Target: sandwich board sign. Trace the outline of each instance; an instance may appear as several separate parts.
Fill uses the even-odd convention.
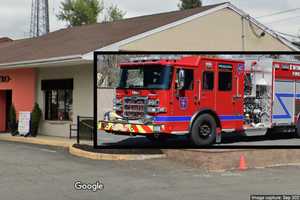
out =
[[[20,113],[19,111],[19,116],[18,129],[19,135],[25,136],[29,134],[30,130],[30,126],[31,112],[25,111],[21,111]]]

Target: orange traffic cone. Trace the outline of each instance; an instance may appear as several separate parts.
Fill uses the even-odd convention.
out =
[[[246,170],[247,168],[246,164],[245,157],[246,156],[242,155],[240,156],[239,169],[240,170]]]

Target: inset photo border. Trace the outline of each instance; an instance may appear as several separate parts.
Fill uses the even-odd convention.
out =
[[[300,122],[299,118],[300,108],[300,54],[296,52],[291,53],[283,52],[94,52],[94,148],[100,148],[137,149],[141,148],[162,149],[180,149],[185,148],[208,149],[249,149],[300,148]]]

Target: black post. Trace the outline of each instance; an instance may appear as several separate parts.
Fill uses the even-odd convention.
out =
[[[93,128],[91,128],[91,139],[93,142],[93,135],[94,133]]]
[[[77,116],[77,144],[81,143],[80,142],[79,133],[80,126],[79,124],[80,122],[80,116]]]

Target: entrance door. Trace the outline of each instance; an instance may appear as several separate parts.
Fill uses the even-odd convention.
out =
[[[173,76],[175,81],[173,85],[174,91],[173,89],[172,99],[172,103],[173,107],[172,112],[171,112],[173,116],[172,120],[172,124],[175,130],[184,131],[188,130],[188,127],[191,117],[193,114],[197,105],[196,99],[195,94],[196,96],[195,89],[196,89],[194,80],[195,76],[195,69],[193,68],[186,68],[176,67],[175,72]],[[178,82],[178,79],[180,71],[184,73],[184,84],[181,89],[177,89],[179,88]]]
[[[5,91],[6,95],[6,131],[10,130],[9,129],[9,120],[8,122],[9,118],[9,112],[12,105],[12,90],[7,90]]]
[[[194,69],[192,68],[190,69],[186,68],[182,69],[180,68],[176,68],[175,71],[175,77],[177,76],[178,78],[178,74],[180,70],[184,71],[184,84],[185,84],[181,90],[177,90],[177,84],[174,85],[176,93],[173,100],[174,102],[174,112],[179,116],[190,116],[193,112],[195,108],[194,99],[195,92],[194,91],[195,87],[194,82],[194,76],[195,78]]]
[[[6,91],[2,90],[0,92],[0,132],[5,132],[6,130]]]
[[[204,60],[201,64],[201,67],[197,70],[201,73],[196,77],[201,77],[198,81],[198,85],[199,91],[196,93],[200,95],[199,101],[201,109],[207,109],[216,110],[216,103],[215,105],[216,97],[216,92],[217,88],[216,83],[216,62],[214,61],[208,61]]]
[[[243,123],[242,90],[242,85],[243,79],[237,73],[237,68],[236,63],[217,63],[217,81],[216,104],[216,110],[217,110],[224,128],[230,128],[228,129],[242,127]]]

